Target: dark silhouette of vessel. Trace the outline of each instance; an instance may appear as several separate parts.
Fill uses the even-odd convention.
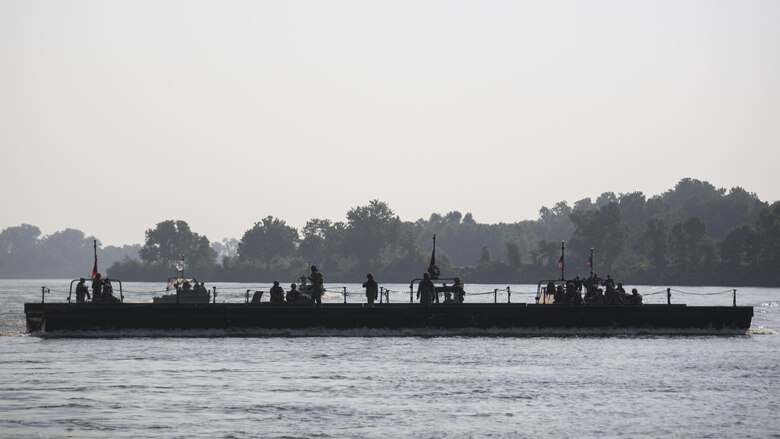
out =
[[[410,283],[410,303],[379,303],[371,305],[356,303],[327,303],[315,308],[311,303],[254,303],[247,298],[244,303],[218,303],[214,300],[204,303],[74,303],[25,303],[26,324],[29,332],[53,333],[58,331],[103,330],[133,330],[144,329],[167,330],[220,329],[228,330],[263,329],[277,330],[314,328],[344,330],[368,329],[399,330],[451,330],[455,333],[472,329],[487,330],[491,329],[508,330],[536,329],[545,330],[558,328],[605,331],[629,329],[648,330],[656,329],[676,331],[693,330],[743,332],[750,328],[754,307],[736,305],[736,295],[732,306],[690,306],[682,304],[606,305],[593,306],[543,303],[545,282],[541,282],[535,303],[511,303],[511,293],[507,303],[457,303],[444,301],[427,305],[414,302],[412,293],[419,278]],[[447,292],[446,279],[438,279],[437,292]]]

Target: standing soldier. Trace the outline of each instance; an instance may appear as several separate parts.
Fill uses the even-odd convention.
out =
[[[97,301],[102,298],[102,293],[103,283],[101,279],[101,274],[97,272],[92,282],[93,296],[93,301]]]
[[[365,295],[366,293],[367,303],[373,306],[374,302],[377,298],[378,294],[378,286],[377,282],[373,278],[373,274],[368,272],[367,277],[367,281],[362,285],[366,290]]]
[[[76,297],[77,303],[85,303],[85,297],[91,301],[91,297],[89,293],[88,287],[86,287],[84,278],[80,278],[79,282],[76,287]]]
[[[429,305],[431,304],[433,297],[435,293],[435,287],[428,272],[423,273],[423,279],[418,286],[417,297],[422,304]]]
[[[285,293],[283,289],[279,284],[279,280],[273,281],[273,286],[270,290],[270,301],[273,303],[283,303],[284,299]]]
[[[309,278],[312,283],[312,299],[317,307],[321,307],[321,298],[324,290],[323,286],[324,282],[324,278],[321,272],[319,272],[316,266],[312,265],[311,268],[311,274]]]

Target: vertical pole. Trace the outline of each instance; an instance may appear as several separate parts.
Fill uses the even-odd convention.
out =
[[[590,250],[590,275],[592,278],[593,274],[593,256],[594,250],[592,247]]]
[[[96,275],[97,269],[98,271],[97,264],[97,258],[96,243],[96,239],[93,239],[93,247],[94,261],[93,270],[91,276],[92,279],[94,279]]]
[[[736,289],[733,289],[733,306],[735,307],[737,306],[736,301]]]
[[[494,303],[497,303],[497,293],[498,289],[494,289]]]
[[[217,294],[216,290],[216,286],[213,286],[213,295],[212,293],[213,302],[211,303],[215,304]]]
[[[413,303],[413,281],[410,285],[410,304]]]
[[[564,241],[561,241],[561,260],[560,258],[561,264],[561,280],[565,280],[565,276],[564,272],[565,268],[565,245]]]
[[[507,287],[508,299],[508,303],[511,303],[511,290],[509,286]]]
[[[667,304],[670,305],[671,303],[671,288],[667,288]]]
[[[41,290],[42,298],[41,303],[44,303],[45,301],[45,287],[43,286],[42,285]]]
[[[348,303],[347,302],[347,290],[345,285],[343,288],[343,296],[344,304]]]

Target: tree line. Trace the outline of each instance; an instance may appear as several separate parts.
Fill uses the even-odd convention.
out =
[[[344,220],[310,219],[300,231],[273,215],[260,219],[241,237],[212,242],[192,230],[184,220],[167,220],[146,231],[144,246],[100,249],[101,261],[109,260],[106,253],[123,254],[108,267],[108,275],[126,280],[160,281],[175,273],[174,262],[184,259],[187,274],[208,281],[292,281],[305,274],[310,263],[319,266],[326,276],[326,281],[359,282],[371,271],[380,282],[406,282],[426,271],[431,254],[433,234],[437,235],[436,262],[444,276],[458,276],[471,283],[532,283],[561,276],[556,264],[561,256],[561,240],[566,244],[564,267],[568,278],[591,273],[587,263],[593,248],[593,270],[604,278],[608,274],[625,282],[639,284],[713,285],[753,285],[780,286],[780,276],[774,271],[780,261],[780,203],[764,203],[754,194],[738,187],[726,190],[700,180],[684,178],[666,192],[649,198],[640,192],[617,194],[608,191],[597,197],[540,208],[538,219],[496,224],[477,223],[472,214],[454,211],[411,222],[401,221],[387,203],[377,200],[349,209]],[[23,225],[0,232],[0,275],[45,277],[60,269],[82,274],[91,264],[91,238],[72,228],[43,238],[35,226]],[[38,271],[33,273],[25,261],[35,260]]]
[[[75,276],[82,276],[90,272],[93,262],[93,244],[97,241],[101,266],[107,267],[124,258],[137,258],[141,248],[141,244],[118,246],[105,246],[93,236],[86,236],[81,230],[69,228],[44,237],[37,226],[26,224],[7,228],[0,232],[0,278],[69,278]]]

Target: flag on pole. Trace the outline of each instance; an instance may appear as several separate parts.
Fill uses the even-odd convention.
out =
[[[431,278],[434,279],[438,279],[438,278],[440,274],[440,269],[437,267],[435,259],[435,248],[432,252],[432,253],[429,266],[427,271]]]
[[[433,240],[434,244],[429,265],[427,271],[431,278],[432,279],[438,279],[441,270],[437,267],[435,257],[435,234]]]
[[[96,250],[96,240],[93,240],[94,258],[94,263],[91,275],[91,278],[94,279],[98,273],[97,255]]]
[[[557,262],[557,268],[559,269],[563,269],[564,267],[564,257],[562,254],[561,256]]]

